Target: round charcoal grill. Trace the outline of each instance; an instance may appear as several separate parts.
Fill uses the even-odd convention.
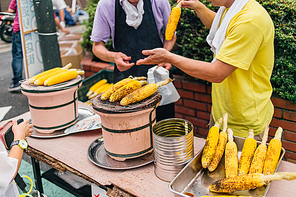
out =
[[[142,156],[153,151],[152,129],[154,124],[156,123],[156,109],[160,102],[161,98],[161,94],[157,91],[156,93],[141,101],[127,106],[121,106],[118,102],[110,103],[109,100],[104,101],[100,100],[101,94],[94,98],[92,106],[95,112],[100,115],[101,119],[104,142],[104,147],[108,155],[115,160],[121,161]]]
[[[21,85],[21,89],[22,93],[28,97],[29,105],[31,116],[32,122],[36,130],[41,133],[51,133],[57,130],[63,129],[68,127],[76,123],[78,119],[78,104],[77,89],[81,86],[82,82],[82,78],[78,75],[76,78],[63,83],[58,84],[51,86],[37,86],[30,84],[28,80],[24,81]]]

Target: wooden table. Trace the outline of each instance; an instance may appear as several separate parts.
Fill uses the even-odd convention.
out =
[[[95,131],[90,131],[73,134],[64,137],[48,139],[28,138],[29,147],[27,151],[27,154],[49,165],[58,170],[63,171],[68,170],[89,181],[98,185],[110,185],[112,184],[136,196],[159,196],[168,197],[175,195],[169,191],[169,183],[161,180],[156,177],[154,173],[154,166],[152,163],[145,166],[134,169],[124,170],[109,170],[101,168],[93,164],[88,158],[87,154],[89,145],[97,138],[102,135],[101,130],[93,130]],[[295,196],[296,180],[290,181],[282,180],[272,182],[267,194],[268,197],[285,196]],[[296,172],[296,165],[292,163],[284,161],[281,161],[278,171],[283,172],[287,171],[292,172]],[[203,147],[205,140],[201,138],[194,137],[194,149],[195,155]],[[14,118],[15,119],[21,118],[30,119],[30,112],[26,113]],[[87,105],[79,102],[79,106],[90,107]],[[2,126],[6,121],[0,123]]]

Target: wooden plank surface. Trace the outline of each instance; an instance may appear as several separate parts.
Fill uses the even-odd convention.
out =
[[[34,157],[41,157],[41,161],[52,163],[52,166],[60,170],[68,170],[90,181],[99,185],[107,185],[114,184],[132,194],[138,196],[160,196],[167,197],[174,196],[172,192],[169,191],[168,182],[165,182],[157,178],[154,173],[154,165],[150,164],[139,168],[127,170],[110,170],[101,168],[93,164],[88,158],[87,153],[89,145],[97,138],[102,135],[100,130],[93,131],[90,131],[68,135],[63,137],[48,139],[28,138],[28,142],[31,150],[27,152]],[[275,197],[280,196],[295,196],[294,192],[296,185],[296,180],[290,181],[282,180],[278,181],[272,182],[267,194],[267,196]],[[296,172],[296,165],[292,163],[284,161],[281,161],[278,172]],[[205,140],[200,138],[194,137],[194,149],[195,155],[203,147]],[[25,119],[30,119],[30,113],[28,112],[13,119],[17,119],[21,117]],[[79,106],[91,108],[85,104],[79,103]],[[9,120],[7,120],[0,123],[2,125]]]

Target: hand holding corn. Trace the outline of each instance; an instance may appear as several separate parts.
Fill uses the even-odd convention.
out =
[[[253,189],[266,185],[271,181],[278,181],[283,179],[288,180],[292,180],[296,179],[296,172],[278,172],[280,173],[275,173],[271,175],[265,175],[258,173],[232,177],[231,178],[227,178],[216,181],[210,184],[209,189],[211,192],[222,193],[232,193],[236,191],[247,190]]]
[[[166,28],[165,35],[165,39],[169,41],[172,40],[173,37],[175,32],[180,18],[181,13],[181,9],[182,1],[184,0],[181,0],[177,5],[177,6],[173,8],[170,14]]]

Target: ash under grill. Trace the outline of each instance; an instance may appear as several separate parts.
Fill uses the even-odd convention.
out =
[[[109,100],[102,101],[101,98],[101,94],[94,98],[92,103],[93,107],[96,110],[101,112],[114,113],[126,113],[140,111],[145,109],[154,107],[158,104],[159,104],[162,97],[160,93],[158,92],[155,93],[149,97],[139,102],[134,103],[129,105],[123,106],[120,105],[120,102],[115,102],[113,103],[109,102]]]

